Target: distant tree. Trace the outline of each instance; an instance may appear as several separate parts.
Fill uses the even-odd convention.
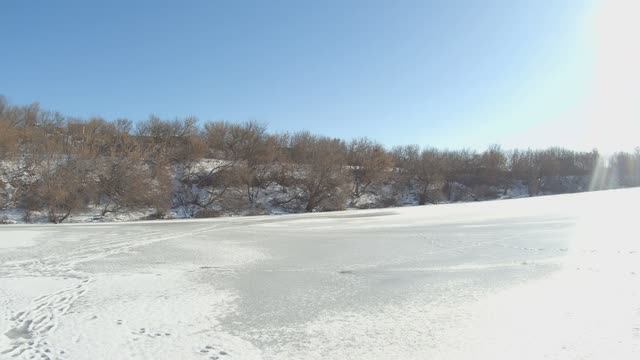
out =
[[[176,202],[183,206],[193,206],[203,209],[221,205],[230,190],[239,187],[243,187],[249,204],[253,205],[258,195],[259,191],[267,186],[271,169],[269,165],[273,157],[272,149],[264,126],[255,122],[248,122],[241,124],[235,124],[224,122],[205,123],[201,138],[206,150],[206,155],[215,160],[209,162],[208,167],[204,168],[182,169],[179,173],[181,188],[176,195]]]
[[[1,178],[0,179],[0,209],[5,209],[8,207],[9,203],[9,195],[7,194],[5,181]]]
[[[499,145],[492,145],[480,155],[478,173],[481,183],[491,186],[502,186],[505,184],[508,160],[506,155]]]
[[[407,179],[412,185],[417,196],[418,204],[423,205],[430,201],[434,200],[431,195],[440,192],[445,181],[445,163],[443,154],[439,151],[433,148],[428,148],[421,151],[416,145],[412,146],[399,147],[395,149],[395,155],[397,164],[402,167],[404,173]]]
[[[60,223],[67,219],[74,211],[85,208],[89,202],[92,195],[92,187],[89,174],[90,164],[79,161],[70,160],[60,164],[44,168],[40,178],[36,182],[32,183],[27,192],[23,193],[22,204],[27,211],[42,210],[46,211],[49,221],[53,223]]]
[[[10,122],[5,120],[0,112],[0,160],[12,158],[17,153],[18,149],[18,130],[13,127]]]
[[[618,185],[623,187],[640,186],[640,149],[636,149],[634,153],[622,152],[615,153],[611,158],[609,163],[609,167],[614,175]]]
[[[265,190],[273,179],[272,166],[276,158],[278,144],[275,139],[267,136],[265,126],[255,122],[247,122],[242,124],[228,126],[228,130],[224,139],[223,151],[226,159],[232,160],[234,167],[234,174],[238,183],[244,187],[246,196],[250,205],[254,205],[261,190]]]
[[[345,193],[346,175],[345,171],[346,161],[346,145],[341,140],[315,136],[307,132],[303,132],[292,135],[290,142],[290,161],[297,166],[288,168],[290,171],[286,174],[285,181],[297,190],[289,200],[296,200],[301,202],[304,211],[309,212],[316,210],[333,210],[343,208],[346,200]]]
[[[111,212],[118,212],[123,209],[132,209],[150,207],[154,205],[152,188],[150,185],[152,178],[149,169],[143,164],[142,160],[131,155],[127,157],[104,158],[97,164],[98,168],[98,174],[96,186],[97,194],[99,197],[98,201],[101,205],[101,215],[103,216]]]
[[[389,179],[392,173],[393,160],[381,144],[376,143],[366,138],[360,138],[352,141],[349,145],[347,159],[353,184],[353,196],[357,198],[368,191],[372,185],[377,185],[382,183]]]
[[[82,119],[66,117],[59,113],[44,110],[36,103],[24,106],[11,105],[0,95],[0,207],[23,207],[29,213],[36,211],[45,212],[53,223],[65,221],[72,213],[90,205],[100,208],[102,214],[133,208],[154,208],[158,217],[165,216],[169,211],[184,208],[189,217],[224,212],[261,213],[261,195],[268,189],[273,191],[274,202],[290,209],[313,211],[339,209],[366,193],[382,194],[381,202],[389,206],[411,195],[421,204],[433,202],[496,198],[500,189],[506,193],[512,184],[523,183],[532,195],[640,185],[640,148],[633,152],[619,152],[608,158],[596,151],[578,152],[562,148],[504,151],[496,145],[482,152],[440,150],[413,145],[396,147],[388,153],[381,144],[365,138],[353,140],[348,145],[343,141],[302,132],[295,134],[269,134],[265,125],[253,121],[242,123],[212,122],[199,126],[195,117],[167,120],[154,116],[136,124],[126,119],[110,121],[97,117]]]
[[[192,215],[201,210],[209,210],[214,207],[221,206],[224,198],[235,183],[232,169],[225,161],[221,161],[213,165],[206,168],[198,168],[188,173],[184,173],[178,178],[180,186],[174,195],[174,199],[175,205],[179,206]]]
[[[138,124],[136,135],[149,161],[152,161],[158,164],[165,163],[176,163],[187,160],[191,160],[195,157],[200,157],[204,151],[204,144],[199,141],[198,134],[199,130],[197,124],[198,120],[193,117],[188,117],[181,120],[177,119],[172,121],[164,120],[152,115],[148,120]]]
[[[465,184],[469,181],[470,173],[473,171],[472,166],[475,154],[467,150],[462,150],[458,151],[446,151],[442,153],[443,168],[443,176],[445,183],[443,191],[448,201],[455,201],[463,194],[458,194],[456,190],[459,184]]]

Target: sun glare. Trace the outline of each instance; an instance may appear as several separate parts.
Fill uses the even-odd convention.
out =
[[[633,149],[637,144],[637,136],[640,132],[640,101],[639,97],[640,71],[640,42],[637,37],[640,33],[640,2],[633,0],[609,0],[600,2],[596,7],[592,19],[592,39],[595,52],[595,81],[589,102],[585,109],[588,129],[586,143],[596,144],[603,152]]]

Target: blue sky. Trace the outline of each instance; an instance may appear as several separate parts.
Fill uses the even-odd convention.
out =
[[[366,135],[390,146],[409,143],[452,148],[482,148],[491,143],[525,147],[550,144],[527,140],[528,132],[565,121],[563,116],[586,101],[594,75],[594,53],[587,21],[594,11],[595,1],[428,0],[228,1],[7,1],[3,2],[0,14],[0,31],[3,35],[0,60],[0,91],[13,103],[40,102],[43,107],[74,116],[143,119],[152,113],[169,118],[196,115],[200,120],[263,121],[274,131],[305,130],[346,139]]]

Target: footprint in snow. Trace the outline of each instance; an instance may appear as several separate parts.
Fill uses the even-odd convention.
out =
[[[217,351],[217,354],[210,355],[209,359],[213,360],[217,360],[220,359],[220,356],[225,356],[229,355],[226,351],[221,350]],[[200,350],[200,353],[205,354],[209,354],[212,352],[216,352],[216,350],[214,346],[210,345],[206,345],[205,347]]]

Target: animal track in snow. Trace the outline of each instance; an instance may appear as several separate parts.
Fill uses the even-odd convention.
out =
[[[73,286],[54,293],[36,298],[29,309],[17,313],[10,319],[13,323],[9,330],[3,334],[10,339],[11,344],[9,348],[2,351],[0,354],[5,354],[15,357],[22,355],[28,357],[39,355],[42,358],[49,356],[44,353],[50,353],[53,351],[44,340],[47,334],[59,324],[60,317],[65,315],[69,310],[71,306],[86,290],[81,286]],[[82,280],[81,284],[85,286],[90,282]],[[65,350],[61,350],[63,355]]]
[[[46,340],[48,334],[58,326],[63,316],[70,312],[71,307],[78,298],[84,295],[93,280],[90,274],[78,270],[77,265],[107,257],[131,252],[139,247],[162,241],[184,236],[184,233],[168,234],[161,232],[149,232],[142,238],[120,233],[102,233],[96,237],[77,241],[72,249],[64,254],[56,253],[49,254],[34,259],[10,261],[0,264],[0,276],[7,275],[11,277],[47,277],[65,279],[79,279],[75,285],[53,293],[41,296],[33,300],[27,308],[17,313],[10,318],[11,323],[7,331],[0,335],[9,338],[9,348],[0,349],[0,358],[9,357],[39,358],[46,359],[52,358],[61,359],[66,353],[64,349],[55,349]],[[217,229],[213,226],[193,231],[193,235],[206,233]],[[147,336],[171,336],[168,332],[155,332]],[[122,320],[116,323],[122,325]]]
[[[213,360],[218,360],[224,358],[230,358],[230,356],[226,351],[219,349],[216,347],[212,345],[207,345],[202,348],[198,351],[202,355],[208,355],[208,359]]]

